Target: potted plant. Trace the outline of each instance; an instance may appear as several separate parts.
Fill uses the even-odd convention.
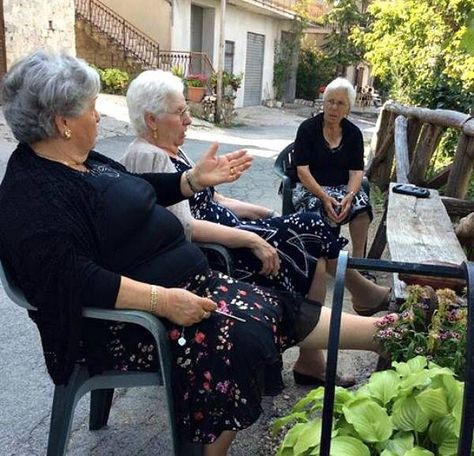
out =
[[[207,77],[203,74],[189,74],[185,79],[187,98],[189,101],[199,103],[205,95],[206,89]]]
[[[367,384],[353,392],[336,386],[334,408],[334,419],[331,437],[331,456],[368,456],[372,455],[391,456],[455,456],[457,452],[463,399],[463,383],[457,380],[453,371],[430,362],[424,357],[418,356],[405,363],[393,363],[394,369],[373,373]],[[297,402],[289,415],[276,420],[272,431],[277,432],[290,426],[277,452],[277,456],[304,456],[319,455],[322,420],[320,416],[323,405],[324,388],[319,386]]]
[[[223,95],[226,96],[235,97],[235,94],[240,87],[242,82],[243,74],[236,74],[225,71],[223,71],[222,80],[222,85]],[[211,86],[214,92],[217,93],[217,73],[213,73],[211,76]]]

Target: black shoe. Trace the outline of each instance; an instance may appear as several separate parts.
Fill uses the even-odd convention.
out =
[[[317,377],[300,373],[294,370],[293,371],[293,375],[295,383],[299,385],[319,387],[320,386],[326,387],[326,381]],[[351,387],[356,383],[354,378],[352,376],[344,378],[337,375],[336,378],[336,386],[347,387]]]

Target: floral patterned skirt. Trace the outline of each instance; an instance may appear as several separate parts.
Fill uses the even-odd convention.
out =
[[[297,183],[293,191],[292,200],[297,212],[315,212],[319,213],[329,226],[338,226],[333,222],[327,216],[323,206],[321,200],[305,188],[301,183]],[[369,198],[364,190],[360,189],[355,196],[353,200],[351,210],[346,219],[342,221],[341,225],[349,222],[361,213],[366,211],[371,221],[373,217],[372,209]],[[347,193],[347,185],[339,185],[337,186],[322,186],[323,190],[330,196],[340,202],[344,198]]]
[[[246,321],[241,322],[217,313],[193,326],[183,327],[164,320],[167,327],[174,361],[172,376],[174,400],[178,426],[183,437],[191,441],[211,444],[225,430],[240,431],[255,422],[261,413],[261,394],[278,394],[283,386],[281,374],[281,353],[305,338],[318,322],[321,305],[297,295],[274,291],[237,281],[221,273],[210,271],[191,278],[181,286],[199,295],[213,299],[221,310],[242,318]],[[109,328],[110,338],[107,347],[110,358],[110,367],[121,370],[155,370],[157,363],[155,348],[151,337],[142,329],[130,324],[114,324]]]

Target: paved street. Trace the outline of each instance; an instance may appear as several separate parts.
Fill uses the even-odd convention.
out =
[[[17,456],[45,455],[53,387],[46,373],[37,330],[24,311],[10,302],[0,284],[0,345],[2,349],[0,360],[0,405],[2,412],[0,418],[0,455]],[[256,107],[240,110],[237,127],[222,129],[200,121],[189,130],[185,150],[195,159],[214,141],[218,141],[222,152],[245,147],[256,157],[252,169],[235,184],[222,186],[221,191],[229,195],[280,210],[281,203],[277,194],[278,182],[273,172],[273,162],[279,151],[293,140],[298,126],[303,119],[294,111]],[[108,428],[97,432],[88,431],[88,396],[82,399],[76,410],[68,454],[73,456],[98,455],[169,455],[169,437],[166,420],[162,415],[159,403],[162,392],[152,388],[121,391],[115,396]],[[114,158],[120,157],[133,134],[127,123],[126,108],[122,97],[100,96],[98,109],[104,114],[100,129],[100,137],[96,149]],[[287,407],[306,390],[295,387],[289,371],[285,375],[285,381],[290,387],[286,393],[275,400],[265,400],[265,411],[259,424],[240,434],[230,454],[236,456],[269,454],[263,444],[269,422],[279,409]],[[8,156],[16,145],[0,115],[0,180],[3,176]],[[373,358],[364,353],[355,353],[348,364],[348,372],[363,378],[367,369],[363,367],[373,363]],[[370,136],[375,121],[360,117],[354,118],[366,136]],[[342,364],[350,357],[342,355]]]

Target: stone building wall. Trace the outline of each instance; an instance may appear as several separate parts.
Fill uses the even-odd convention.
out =
[[[19,58],[35,49],[42,47],[57,51],[64,50],[75,55],[75,38],[74,23],[75,19],[74,6],[74,0],[3,0],[5,31],[5,44],[7,69]]]
[[[116,46],[106,37],[101,33],[94,29],[94,27],[82,20],[78,20],[75,27],[76,45],[76,55],[89,63],[101,68],[117,68],[126,71],[132,75],[139,73],[142,69],[137,63],[132,60],[127,58],[123,50]]]

